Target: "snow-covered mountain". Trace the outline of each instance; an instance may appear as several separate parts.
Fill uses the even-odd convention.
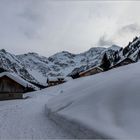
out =
[[[92,48],[87,51],[83,53],[77,54],[73,54],[66,51],[61,52],[57,53],[52,56],[48,57],[48,58],[37,55],[39,54],[34,53],[30,53],[16,56],[20,61],[25,68],[26,66],[27,71],[37,79],[41,83],[46,83],[47,77],[66,76],[72,72],[75,68],[86,68],[88,64],[88,66],[92,66],[97,65],[101,61],[103,53],[106,51],[111,54],[111,51],[116,51],[116,48],[120,49],[120,47],[116,46],[110,48],[106,49],[107,48],[98,47]]]
[[[54,54],[54,55],[47,58],[47,57],[40,56],[39,54],[35,53],[30,53],[19,55],[15,55],[10,53],[5,50],[4,49],[0,50],[0,67],[5,69],[5,70],[17,73],[20,76],[27,80],[32,82],[37,83],[45,84],[47,79],[47,77],[66,76],[67,75],[73,71],[73,69],[87,66],[88,65],[96,65],[101,62],[100,61],[105,50],[108,50],[105,48],[98,47],[96,48],[92,48],[89,50],[83,53],[77,54],[73,54],[65,51]]]
[[[140,38],[136,37],[133,41],[128,44],[124,49],[116,45],[113,45],[107,48],[101,47],[96,47],[92,48],[85,52],[78,54],[73,54],[66,51],[60,52],[53,55],[47,58],[36,53],[30,53],[19,55],[15,55],[10,53],[5,50],[4,49],[0,50],[0,67],[1,67],[9,71],[15,72],[16,73],[23,78],[28,81],[30,81],[34,83],[46,84],[47,77],[66,76],[74,72],[78,71],[82,71],[90,67],[95,66],[99,64],[100,66],[104,53],[106,53],[107,54],[109,59],[111,63],[112,66],[117,61],[115,59],[116,55],[119,56],[119,60],[124,57],[130,57],[133,59],[139,59],[139,56]]]
[[[14,55],[10,53],[9,53],[3,49],[1,50],[0,51],[0,67],[8,71],[14,72],[18,74],[18,75],[22,77],[28,81],[31,81],[37,83],[37,81],[33,76],[29,74],[25,67],[23,65],[21,61]]]
[[[139,37],[135,37],[132,42],[128,42],[130,43],[122,50],[123,56],[128,57],[129,57],[135,60],[140,58],[140,37],[138,38]]]

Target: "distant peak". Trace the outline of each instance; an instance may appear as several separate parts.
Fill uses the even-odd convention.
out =
[[[38,54],[34,52],[30,52],[26,54],[33,55],[38,55]]]
[[[106,49],[111,50],[109,49],[114,50],[116,50],[114,51],[120,50],[121,47],[115,44],[114,44],[110,47]]]
[[[65,51],[60,52],[63,53],[69,53],[71,52]]]
[[[1,49],[0,52],[7,53],[5,49]]]
[[[140,38],[136,36],[133,40],[132,42],[133,42],[139,39]]]
[[[102,50],[106,48],[103,47],[93,47],[91,48],[87,51],[96,50]]]

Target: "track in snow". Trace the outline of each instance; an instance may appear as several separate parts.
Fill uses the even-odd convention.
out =
[[[45,104],[48,100],[49,99],[53,97],[53,95],[51,95],[42,94],[34,97],[23,100],[16,100],[4,101],[0,101],[0,139],[43,139],[50,138],[73,138],[73,137],[63,130],[53,122],[48,119],[45,113]]]

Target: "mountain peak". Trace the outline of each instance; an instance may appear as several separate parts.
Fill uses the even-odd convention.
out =
[[[120,50],[121,47],[117,45],[114,44],[110,47],[106,49],[110,50],[110,49],[115,51]]]
[[[111,65],[115,65],[113,64],[118,60],[122,59],[122,57],[132,57],[137,59],[138,53],[140,59],[140,52],[139,54],[140,44],[140,38],[136,37],[135,37],[131,43],[121,51],[119,50],[122,48],[117,45],[113,45],[108,48],[100,47],[93,47],[88,50],[88,51],[78,54],[73,54],[67,51],[65,51],[59,52],[49,57],[49,58],[41,56],[38,53],[30,52],[26,54],[19,55],[15,55],[11,54],[5,50],[4,49],[0,50],[0,67],[2,67],[6,69],[6,70],[13,71],[19,75],[21,75],[24,79],[33,81],[35,80],[39,82],[40,83],[46,83],[47,76],[48,77],[66,76],[69,74],[75,69],[76,70],[85,70],[85,68],[94,66],[99,65],[101,64],[102,58],[105,52],[107,53],[109,60],[110,58]]]
[[[5,49],[1,49],[0,52],[5,53],[7,53]]]

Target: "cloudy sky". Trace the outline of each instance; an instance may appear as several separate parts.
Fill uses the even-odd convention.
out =
[[[140,2],[138,1],[94,1],[96,0],[91,1],[77,0],[74,1],[68,0],[67,1],[61,0],[0,0],[0,48],[3,48],[13,53],[20,54],[30,52],[36,52],[42,55],[49,56],[55,53],[63,50],[72,52],[73,53],[78,53],[87,50],[92,47],[103,46],[108,46],[112,44],[117,44],[121,46],[124,46],[136,36],[140,36],[140,20],[139,16],[140,10]]]

